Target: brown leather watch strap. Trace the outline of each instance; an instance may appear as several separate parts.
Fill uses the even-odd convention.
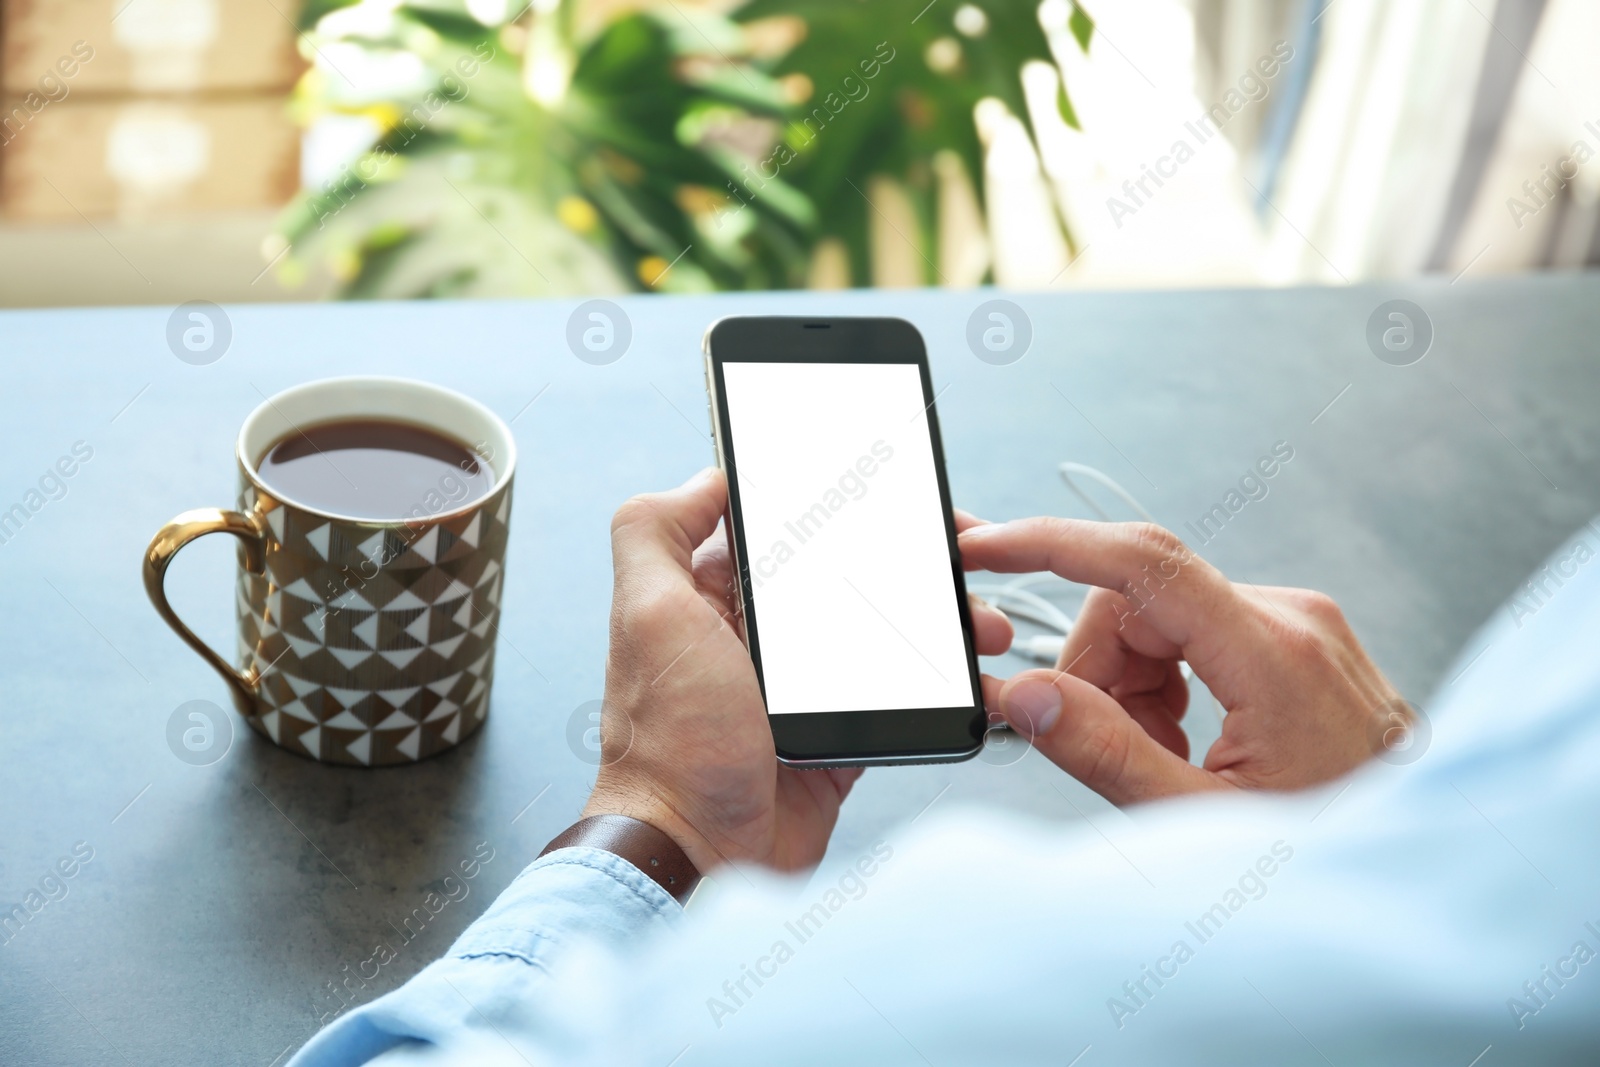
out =
[[[587,817],[578,821],[551,841],[541,852],[540,856],[564,847],[589,847],[609,852],[631,863],[681,903],[685,901],[702,876],[678,844],[668,835],[647,822],[627,816],[608,814]]]

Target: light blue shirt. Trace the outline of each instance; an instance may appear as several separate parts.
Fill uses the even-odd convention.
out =
[[[1405,766],[1375,761],[1332,786],[1302,795],[1210,795],[1129,809],[1122,825],[1055,827],[998,811],[964,810],[896,832],[863,855],[808,882],[720,871],[718,894],[687,913],[633,866],[595,849],[563,849],[532,863],[447,953],[401,988],[329,1024],[291,1062],[294,1067],[382,1064],[641,1064],[1053,1064],[1443,1064],[1463,1067],[1600,1062],[1600,567],[1586,529],[1476,637],[1428,709],[1432,735],[1420,757]]]

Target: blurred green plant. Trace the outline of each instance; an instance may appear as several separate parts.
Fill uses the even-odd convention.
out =
[[[584,293],[636,288],[680,291],[804,286],[823,241],[842,252],[842,271],[858,286],[873,276],[870,191],[875,179],[893,178],[911,207],[916,232],[899,234],[914,246],[922,283],[942,281],[937,265],[941,168],[957,167],[981,201],[984,156],[973,114],[980,99],[996,98],[1032,132],[1019,75],[1025,62],[1052,58],[1033,0],[879,0],[749,0],[727,14],[686,0],[538,0],[517,12],[499,0],[309,1],[300,15],[310,68],[297,88],[293,107],[304,125],[329,116],[361,117],[379,134],[364,154],[286,210],[279,225],[279,270],[291,284],[319,259],[333,271],[342,297],[495,296]],[[1073,0],[1051,0],[1070,15],[1071,40],[1087,50],[1093,22]],[[1057,103],[1068,124],[1077,125],[1064,86]]]

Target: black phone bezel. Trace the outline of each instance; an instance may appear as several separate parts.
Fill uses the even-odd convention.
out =
[[[951,500],[927,356],[922,336],[910,322],[894,318],[735,317],[720,320],[707,329],[704,347],[719,463],[726,474],[729,487],[726,522],[741,593],[743,629],[765,700],[765,682],[760,653],[758,606],[751,578],[742,523],[742,506],[723,370],[724,362],[911,364],[917,366],[925,405],[973,703],[960,707],[768,714],[779,759],[794,765],[947,762],[969,759],[981,749],[987,724],[972,623],[952,512]]]

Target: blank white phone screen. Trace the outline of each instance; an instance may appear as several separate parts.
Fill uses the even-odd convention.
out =
[[[919,369],[913,364],[724,362],[725,397],[742,509],[744,538],[768,711],[774,714],[973,706],[971,683]]]

